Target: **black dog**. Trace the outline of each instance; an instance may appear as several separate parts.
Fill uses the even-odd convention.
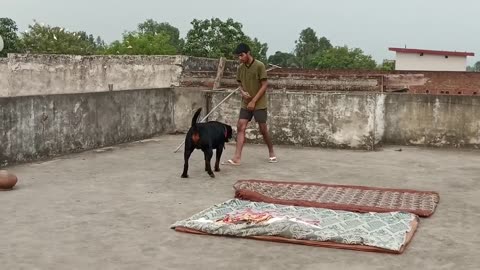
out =
[[[216,121],[211,121],[204,123],[196,123],[202,109],[200,107],[195,113],[192,119],[191,127],[187,133],[185,140],[184,163],[184,168],[181,177],[186,179],[188,176],[188,163],[190,156],[195,149],[200,149],[203,151],[205,158],[205,169],[212,178],[215,177],[210,164],[213,154],[213,150],[216,149],[216,154],[215,171],[220,171],[219,164],[222,153],[226,143],[232,138],[232,126]]]

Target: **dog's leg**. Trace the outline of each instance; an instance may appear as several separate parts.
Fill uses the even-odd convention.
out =
[[[219,146],[216,150],[216,154],[215,171],[217,172],[221,171],[220,170],[219,166],[221,157],[223,150],[223,146]]]
[[[208,148],[204,150],[205,160],[205,166],[206,170],[208,173],[212,178],[215,177],[215,176],[211,168],[211,160],[213,156],[213,150],[212,148]]]
[[[188,171],[189,163],[188,165],[189,159],[193,151],[194,150],[186,147],[185,146],[184,155],[184,167],[183,172],[181,176],[183,178],[188,178]]]

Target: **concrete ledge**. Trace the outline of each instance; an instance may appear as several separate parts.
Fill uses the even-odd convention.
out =
[[[174,93],[171,89],[151,89],[126,91],[70,94],[0,98],[0,129],[1,133],[0,144],[0,167],[13,163],[30,161],[68,153],[77,152],[147,138],[174,130],[174,119],[173,115]]]
[[[345,93],[325,92],[269,91],[269,118],[268,123],[274,144],[279,144],[326,147],[331,148],[374,149],[383,144],[427,146],[431,147],[480,148],[480,97],[474,96],[458,96],[364,93],[355,92]],[[213,114],[211,119],[217,119],[236,126],[241,101],[239,94],[236,94]],[[247,130],[247,138],[250,143],[262,143],[262,137],[253,120]],[[219,103],[229,92],[211,92],[211,107]]]
[[[137,90],[0,98],[0,166],[21,162],[30,161],[138,140],[146,139],[158,134],[186,132],[190,126],[192,115],[198,107],[204,108],[202,116],[227,96],[231,91],[208,91],[196,88],[160,89]],[[375,150],[385,144],[448,147],[480,148],[480,97],[464,97],[399,94],[279,91],[268,91],[269,111],[268,125],[275,145],[292,145],[330,148]],[[235,94],[208,118],[231,124],[235,131],[241,102],[239,94]],[[264,143],[254,120],[247,129],[247,143]]]
[[[396,94],[387,95],[385,102],[385,133],[384,142],[388,144],[413,145],[435,147],[457,147],[480,148],[480,97],[476,96],[444,96]]]
[[[175,133],[183,133],[187,132],[191,125],[191,120],[196,110],[201,107],[203,108],[203,114],[207,111],[206,97],[204,91],[198,88],[190,88],[177,88],[173,89],[174,95],[174,113]]]
[[[269,113],[268,123],[273,143],[278,144],[327,147],[332,148],[373,149],[380,143],[383,136],[383,126],[384,116],[383,103],[385,96],[380,94],[352,93],[307,93],[275,91],[268,93]],[[211,118],[229,123],[236,128],[236,124],[241,103],[239,94],[236,94],[213,114]],[[254,143],[261,143],[263,140],[254,121],[249,126],[246,133],[248,141]],[[211,108],[217,104],[228,95],[228,92],[211,92]]]

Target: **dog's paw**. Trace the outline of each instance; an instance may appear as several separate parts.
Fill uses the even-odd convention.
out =
[[[215,168],[215,172],[220,172],[221,171],[220,168]]]
[[[181,178],[188,178],[189,177],[188,174],[183,174],[182,173]]]
[[[215,174],[212,172],[213,173],[209,173],[209,174],[211,178],[215,178]]]

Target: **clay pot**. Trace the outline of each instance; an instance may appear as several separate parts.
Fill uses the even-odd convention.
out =
[[[13,174],[5,170],[0,170],[0,190],[3,189],[12,189],[16,184],[18,180],[16,176],[16,175]]]

